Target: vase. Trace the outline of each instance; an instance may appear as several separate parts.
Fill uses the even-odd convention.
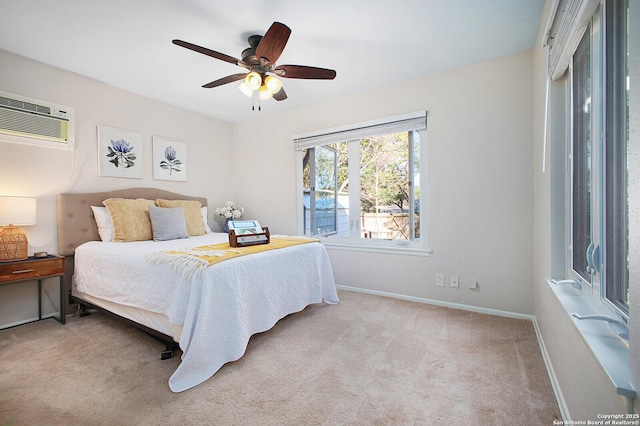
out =
[[[229,222],[233,219],[229,218],[226,218],[223,229],[224,229],[224,232],[228,233],[229,231]]]

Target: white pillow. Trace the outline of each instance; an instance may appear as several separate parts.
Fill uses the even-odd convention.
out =
[[[106,207],[92,206],[91,207],[93,211],[97,226],[100,237],[103,242],[109,242],[113,241],[114,235],[114,230],[112,220],[108,211]]]
[[[207,217],[208,215],[207,206],[203,206],[202,208],[201,206],[201,211],[204,223],[205,228],[205,232],[208,233],[212,232],[212,231],[208,224],[207,219],[208,221]]]

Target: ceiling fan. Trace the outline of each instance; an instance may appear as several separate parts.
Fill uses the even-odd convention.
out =
[[[290,28],[279,22],[274,22],[264,36],[253,35],[248,38],[250,47],[244,50],[241,55],[242,59],[238,59],[228,55],[184,41],[176,39],[171,42],[177,45],[194,51],[247,69],[249,73],[240,73],[227,76],[203,85],[202,88],[212,88],[237,81],[243,80],[238,88],[250,98],[256,90],[259,94],[261,100],[265,100],[272,97],[278,101],[287,100],[287,95],[282,87],[282,83],[276,76],[284,78],[333,80],[336,76],[336,71],[329,69],[299,65],[282,65],[276,66],[276,62],[282,53],[291,33]]]

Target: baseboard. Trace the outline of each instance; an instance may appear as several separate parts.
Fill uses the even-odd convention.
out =
[[[2,324],[0,327],[0,330],[3,330],[35,322],[40,320],[38,317],[33,317],[10,323],[6,324]],[[59,316],[59,312],[52,312],[54,313],[44,314],[42,316],[42,320],[47,319],[52,317],[56,318]]]
[[[559,408],[562,418],[565,423],[570,420],[569,412],[557,377],[553,368],[553,366],[541,333],[536,319],[534,316],[533,322],[534,328],[542,355],[549,377]]]
[[[531,315],[480,307],[437,300],[404,295],[400,294],[360,288],[341,285],[335,285],[339,289],[363,293],[400,299],[433,305],[447,307],[469,311],[494,315],[518,319],[523,319],[533,321],[534,317]]]

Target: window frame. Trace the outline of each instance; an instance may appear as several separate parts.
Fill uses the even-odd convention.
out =
[[[430,254],[427,243],[427,230],[425,214],[426,196],[426,151],[426,121],[429,113],[423,111],[395,116],[307,133],[292,136],[296,153],[297,180],[296,185],[296,206],[303,206],[303,148],[300,148],[300,141],[321,137],[325,135],[335,135],[344,132],[349,135],[366,133],[366,129],[380,127],[387,125],[392,126],[388,133],[394,133],[405,130],[393,130],[394,123],[399,123],[406,120],[424,120],[424,128],[416,130],[420,135],[420,167],[418,172],[420,177],[419,184],[421,189],[420,206],[420,239],[411,241],[405,240],[395,240],[373,239],[346,237],[342,238],[319,237],[325,246],[336,249],[362,251],[378,252],[424,256]],[[298,233],[304,233],[304,214],[299,207],[296,212]],[[360,192],[359,183],[349,180],[349,191]],[[353,161],[349,161],[350,175],[355,174]],[[344,142],[356,140],[356,137],[351,136],[340,140]],[[350,210],[353,211],[352,200],[360,197],[350,197]],[[331,142],[317,144],[322,146]],[[351,143],[350,147],[356,144]]]
[[[582,296],[595,311],[603,315],[614,314],[625,323],[629,320],[628,301],[625,309],[624,304],[610,299],[612,285],[618,287],[611,277],[620,275],[612,274],[611,268],[620,267],[620,262],[613,263],[610,258],[612,237],[608,228],[610,220],[608,212],[618,206],[610,204],[609,168],[614,160],[607,157],[611,146],[618,142],[607,125],[611,115],[606,106],[610,101],[610,91],[607,86],[609,82],[607,74],[610,64],[607,60],[607,0],[602,0],[591,18],[591,24],[583,36],[591,37],[591,138],[591,210],[590,245],[586,253],[575,251],[574,240],[574,142],[574,112],[581,106],[573,105],[574,95],[574,55],[569,67],[567,98],[568,107],[567,118],[569,129],[566,146],[568,156],[567,175],[567,215],[568,233],[567,244],[568,248],[567,277],[579,283],[588,289],[581,292]],[[589,267],[595,269],[590,273],[591,280],[587,279],[574,268],[574,256],[585,256]],[[628,239],[628,222],[626,235],[614,240]],[[627,277],[626,289],[629,290],[628,269],[626,274],[621,274]]]
[[[309,178],[311,182],[309,190],[309,209],[310,213],[309,222],[309,229],[318,228],[317,217],[312,212],[317,211],[318,192],[323,191],[328,193],[328,189],[318,189],[317,180],[318,174],[316,173],[317,169],[317,160],[320,149],[328,151],[333,154],[333,172],[334,180],[333,197],[334,201],[333,210],[333,221],[335,228],[331,231],[323,233],[322,235],[329,235],[338,233],[338,207],[337,168],[337,152],[333,147],[325,145],[323,146],[317,146],[308,148],[307,152],[309,164]],[[303,214],[303,234],[305,234],[307,228],[306,215]]]
[[[630,140],[629,127],[629,96],[627,84],[629,73],[627,60],[629,29],[628,25],[629,1],[620,1],[605,4],[604,31],[603,45],[608,58],[613,58],[604,62],[604,72],[607,89],[603,98],[604,110],[604,125],[608,137],[614,142],[606,144],[603,153],[606,159],[604,177],[605,181],[603,202],[607,213],[603,219],[604,238],[606,243],[603,258],[605,262],[603,297],[614,309],[623,313],[628,320],[629,312],[629,289],[630,285],[629,274],[629,225],[628,152]],[[626,141],[620,150],[619,139],[626,137]],[[626,302],[620,299],[620,295],[626,291]],[[625,234],[627,238],[620,238],[620,233]],[[625,208],[620,208],[620,204],[625,204]],[[621,286],[622,281],[627,285]],[[626,269],[622,264],[626,262]]]

